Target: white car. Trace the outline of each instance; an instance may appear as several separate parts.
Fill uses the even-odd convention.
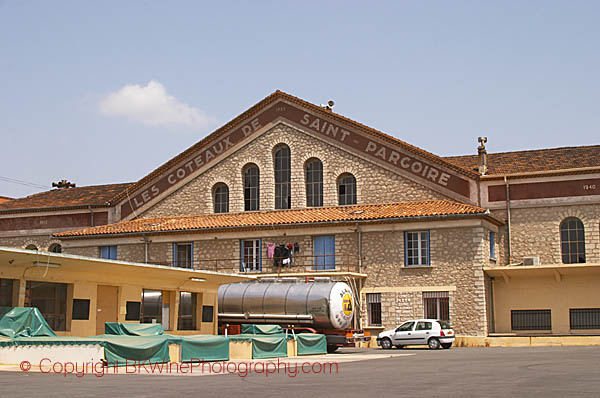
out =
[[[455,334],[448,322],[434,319],[419,319],[407,321],[403,323],[395,329],[382,332],[378,335],[377,344],[384,349],[389,349],[395,346],[399,348],[409,345],[428,345],[430,349],[437,349],[441,347],[447,349],[451,347],[455,339]]]

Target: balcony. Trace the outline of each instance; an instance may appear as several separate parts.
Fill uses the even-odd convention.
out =
[[[295,255],[289,264],[283,264],[283,259],[266,258],[262,258],[262,261],[252,261],[252,259],[230,258],[202,259],[195,259],[194,264],[194,269],[238,274],[253,275],[266,275],[289,276],[308,275],[315,276],[324,275],[335,273],[359,273],[358,256],[348,255]]]

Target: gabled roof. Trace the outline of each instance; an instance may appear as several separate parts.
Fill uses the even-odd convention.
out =
[[[342,206],[287,210],[234,213],[212,214],[182,217],[169,217],[140,219],[58,233],[53,236],[62,238],[94,236],[108,236],[112,235],[193,231],[199,232],[206,231],[225,230],[239,228],[249,228],[293,226],[326,223],[350,223],[366,221],[379,221],[406,220],[424,218],[430,219],[451,217],[472,216],[485,216],[497,223],[502,223],[492,218],[487,210],[482,208],[447,200],[399,203]]]
[[[590,168],[596,167],[600,168],[600,145],[593,146],[565,147],[546,149],[529,150],[498,153],[488,153],[487,158],[487,162],[488,168],[487,175],[502,175],[520,173],[528,173],[545,172],[569,169]],[[444,157],[445,160],[465,169],[476,170],[478,165],[478,155],[466,155],[462,156],[454,156]]]
[[[413,154],[461,174],[471,178],[477,178],[477,173],[471,170],[447,161],[443,158],[398,139],[394,137],[328,110],[281,91],[277,90],[253,106],[195,144],[168,161],[132,185],[112,199],[110,203],[115,203],[125,198],[128,194],[132,195],[135,191],[145,186],[151,181],[177,165],[184,160],[191,157],[208,144],[214,142],[240,124],[279,100],[284,100],[301,106],[315,113],[344,123],[361,132],[396,146],[405,151]]]
[[[102,207],[107,206],[110,199],[123,190],[128,187],[132,183],[122,183],[120,184],[115,184],[56,189],[35,194],[22,198],[14,199],[0,204],[0,213],[20,211],[38,211],[48,209],[56,210],[57,208],[64,209],[94,207]]]

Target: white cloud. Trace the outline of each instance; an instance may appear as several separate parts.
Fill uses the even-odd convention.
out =
[[[200,110],[179,101],[174,97],[168,94],[164,86],[159,82],[152,80],[145,86],[130,84],[126,85],[117,91],[110,94],[100,101],[99,108],[102,114],[110,116],[121,116],[140,123],[151,126],[184,127],[195,129],[202,129],[215,124],[217,121]]]

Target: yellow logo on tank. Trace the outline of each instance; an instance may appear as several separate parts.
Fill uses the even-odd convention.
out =
[[[343,311],[346,316],[350,316],[352,314],[353,310],[352,298],[350,294],[346,293],[343,297],[342,306],[343,304]]]

